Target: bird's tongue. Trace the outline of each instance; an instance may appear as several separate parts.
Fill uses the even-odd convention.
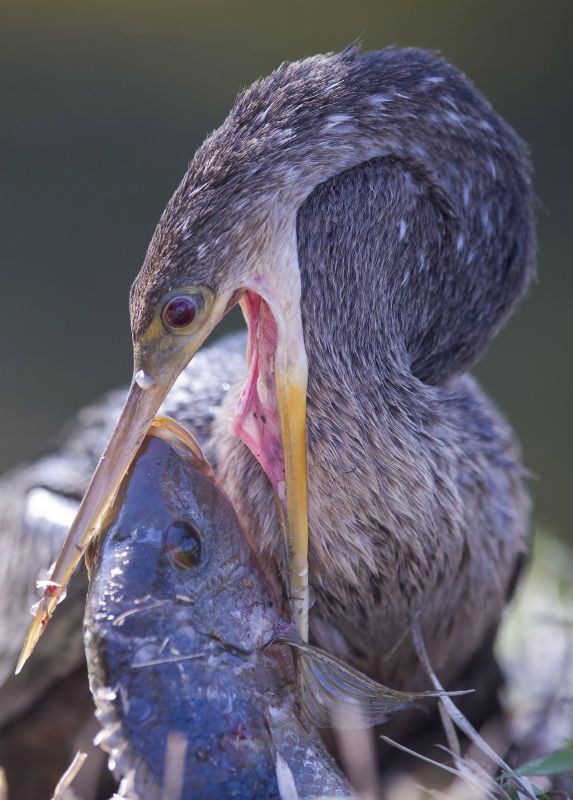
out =
[[[246,444],[255,456],[268,476],[279,499],[284,506],[285,500],[285,470],[279,412],[277,402],[275,379],[275,355],[277,344],[277,327],[273,316],[267,303],[259,296],[249,291],[244,296],[241,303],[248,328],[248,375],[238,402],[233,427],[234,434]]]

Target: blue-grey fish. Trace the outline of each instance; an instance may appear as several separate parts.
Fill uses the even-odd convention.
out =
[[[280,598],[267,581],[232,508],[196,447],[194,452],[166,430],[149,436],[125,479],[91,555],[91,580],[85,619],[85,640],[91,687],[102,729],[100,741],[110,753],[111,768],[122,781],[121,795],[142,799],[256,798],[353,797],[349,788],[311,722],[325,723],[327,709],[336,712],[339,701],[359,703],[364,720],[379,720],[387,711],[402,707],[413,697],[387,690],[314,647],[303,644],[279,613]],[[292,648],[297,656],[302,704],[297,698]]]

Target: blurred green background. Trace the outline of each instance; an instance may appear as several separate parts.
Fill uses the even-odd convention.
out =
[[[1,173],[1,297],[0,468],[5,468],[37,451],[79,407],[132,376],[127,300],[129,286],[138,269],[155,224],[198,144],[224,117],[239,89],[283,61],[341,48],[359,36],[368,50],[394,44],[436,48],[471,77],[493,104],[531,145],[536,169],[540,247],[539,283],[476,370],[484,385],[514,423],[522,442],[528,467],[538,476],[534,484],[537,522],[573,541],[569,500],[573,490],[571,462],[572,328],[571,306],[573,234],[569,195],[573,184],[573,2],[402,0],[303,2],[185,2],[22,0],[0,1]]]

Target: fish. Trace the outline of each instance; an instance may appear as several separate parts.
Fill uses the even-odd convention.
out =
[[[90,685],[101,730],[97,741],[109,754],[109,766],[120,783],[121,798],[174,800],[232,798],[350,798],[355,796],[321,738],[316,726],[341,723],[349,704],[360,711],[363,726],[382,721],[387,714],[433,692],[409,695],[383,687],[329,654],[300,640],[293,624],[283,618],[280,591],[268,579],[232,507],[191,434],[172,420],[159,420],[150,431],[130,469],[86,558],[90,579],[84,622],[84,637]]]
[[[110,766],[120,784],[119,795],[126,798],[173,800],[231,798],[352,798],[352,791],[323,744],[316,728],[302,717],[296,701],[294,659],[287,644],[272,643],[277,632],[286,626],[279,613],[279,605],[231,506],[203,458],[163,436],[149,434],[127,476],[88,559],[90,579],[84,622],[84,637],[90,684],[101,729],[98,741],[108,752]]]

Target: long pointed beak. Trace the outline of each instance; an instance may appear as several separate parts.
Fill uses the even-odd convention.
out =
[[[117,424],[92,478],[52,573],[51,580],[29,629],[16,669],[16,674],[20,671],[36,644],[53,613],[76,567],[89,543],[98,530],[107,511],[114,499],[125,474],[143,441],[151,422],[171,385],[155,384],[145,390],[134,380]]]
[[[157,361],[140,377],[136,366],[135,376],[116,427],[96,469],[52,573],[51,579],[28,632],[16,669],[16,674],[22,669],[63,596],[71,576],[90,542],[100,528],[121,484],[123,478],[142,443],[153,419],[175,380],[228,309],[231,298],[218,297],[208,323],[191,346],[168,352],[169,348],[145,347],[144,360]],[[306,430],[307,363],[299,309],[292,306],[286,312],[269,298],[269,304],[277,325],[277,343],[273,368],[284,463],[284,485],[282,492],[275,481],[280,506],[286,518],[283,522],[290,566],[290,590],[297,629],[304,640],[308,640],[309,587],[308,568],[308,520],[307,497]]]
[[[134,377],[119,419],[93,476],[54,568],[48,585],[26,637],[16,668],[17,675],[29,657],[65,592],[68,583],[88,545],[100,528],[105,516],[115,497],[125,474],[142,443],[153,419],[174,382],[210,333],[228,310],[229,297],[216,297],[207,322],[189,343],[160,336],[136,350]]]

